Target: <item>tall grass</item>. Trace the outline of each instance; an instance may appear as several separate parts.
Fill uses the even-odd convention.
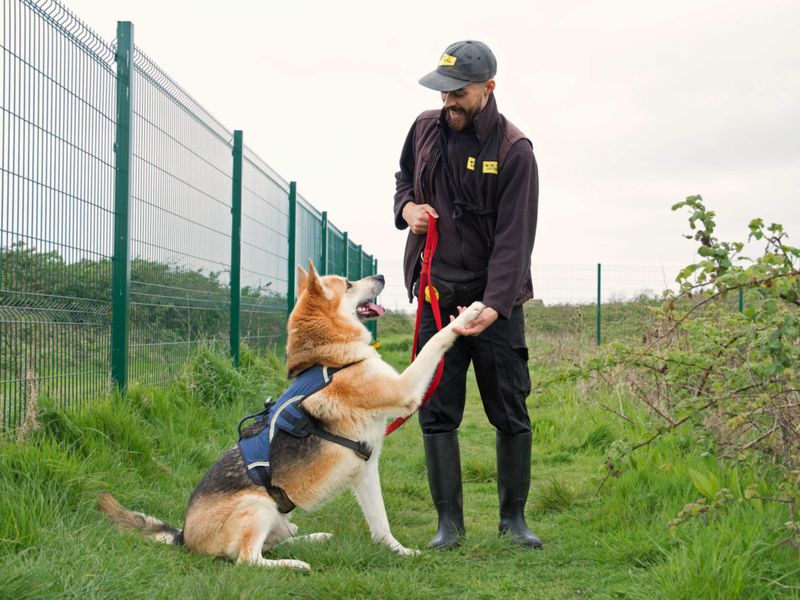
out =
[[[646,417],[628,397],[581,389],[572,384],[552,385],[528,399],[534,433],[532,483],[527,519],[546,545],[542,552],[523,551],[498,535],[493,436],[471,378],[465,420],[461,430],[467,536],[463,548],[449,553],[424,552],[416,558],[401,558],[372,543],[354,497],[344,494],[314,514],[298,513],[294,519],[303,531],[331,531],[336,535],[329,543],[285,546],[270,552],[276,558],[297,558],[312,563],[312,575],[235,565],[119,533],[92,507],[100,490],[109,490],[127,505],[180,526],[188,497],[204,472],[234,439],[238,418],[259,408],[267,395],[279,393],[286,381],[282,359],[243,351],[240,371],[211,347],[202,348],[190,359],[180,379],[167,389],[136,388],[124,399],[112,394],[81,412],[64,411],[41,400],[40,427],[21,442],[8,435],[0,442],[0,598],[227,598],[264,595],[275,598],[687,598],[764,599],[797,597],[800,583],[797,551],[781,544],[784,509],[765,502],[735,502],[713,518],[688,522],[671,534],[668,525],[684,504],[701,496],[691,473],[713,474],[720,485],[745,487],[758,482],[765,497],[772,486],[743,470],[725,471],[695,451],[683,434],[668,435],[622,466],[621,474],[600,487],[605,452],[614,439],[638,440],[646,429]],[[381,461],[384,499],[395,536],[406,545],[423,549],[436,527],[429,496],[418,426],[413,420],[387,439]],[[392,317],[381,329],[382,353],[399,369],[407,363],[411,324],[401,317]],[[548,377],[546,364],[532,362],[534,379]],[[626,421],[602,406],[624,413]]]

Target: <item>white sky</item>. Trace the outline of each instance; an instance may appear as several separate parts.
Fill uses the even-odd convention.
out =
[[[393,227],[394,177],[403,140],[417,113],[441,105],[437,94],[416,84],[419,77],[433,69],[447,44],[468,37],[489,43],[498,58],[496,99],[500,110],[532,139],[540,170],[540,209],[534,264],[682,265],[692,260],[692,243],[680,237],[687,229],[685,215],[670,212],[670,205],[697,192],[717,211],[720,237],[744,240],[747,222],[756,215],[786,225],[796,246],[800,239],[800,3],[786,0],[546,2],[535,0],[512,2],[327,1],[63,0],[78,16],[110,42],[118,20],[134,21],[136,44],[229,129],[244,129],[245,143],[286,179],[296,180],[301,194],[383,263],[401,260],[405,234]]]

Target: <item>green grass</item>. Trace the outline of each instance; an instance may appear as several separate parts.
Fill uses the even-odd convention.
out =
[[[0,598],[368,598],[690,598],[759,599],[800,597],[800,567],[796,550],[782,544],[786,507],[762,502],[735,502],[707,520],[688,521],[672,536],[667,525],[685,504],[701,495],[692,482],[692,472],[713,474],[721,485],[740,490],[757,481],[767,496],[771,483],[759,482],[745,469],[721,468],[695,450],[686,432],[663,437],[622,465],[622,475],[601,485],[605,452],[615,439],[642,440],[648,420],[630,398],[590,391],[568,384],[552,386],[528,399],[534,434],[532,485],[527,514],[529,525],[546,542],[543,552],[521,550],[498,536],[493,432],[487,422],[471,377],[465,420],[461,432],[467,536],[463,548],[449,553],[424,552],[416,558],[401,558],[372,543],[355,499],[347,492],[317,512],[295,514],[301,532],[330,531],[336,535],[331,542],[280,547],[269,554],[276,558],[296,558],[312,564],[312,574],[235,565],[117,532],[93,507],[98,491],[109,490],[128,506],[180,526],[190,492],[221,451],[234,442],[237,419],[259,408],[264,397],[280,391],[286,379],[277,357],[260,358],[245,350],[239,373],[207,347],[193,356],[184,375],[168,389],[137,388],[124,401],[112,395],[79,412],[48,408],[45,401],[40,430],[23,442],[0,439]],[[423,548],[435,530],[435,514],[430,503],[418,424],[412,420],[386,440],[381,465],[385,501],[394,535],[407,546]],[[411,326],[407,320],[391,315],[381,326],[381,353],[399,369],[407,363]],[[548,378],[547,355],[534,353],[531,362],[534,381]],[[625,413],[630,423],[601,408],[601,404]]]

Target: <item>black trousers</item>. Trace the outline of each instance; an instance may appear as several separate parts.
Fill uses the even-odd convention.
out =
[[[458,428],[463,418],[466,396],[466,379],[469,366],[472,361],[484,409],[491,424],[499,431],[509,434],[527,433],[531,431],[526,402],[531,386],[528,364],[528,351],[525,341],[525,326],[522,306],[515,306],[509,319],[499,318],[478,336],[459,336],[452,348],[446,354],[442,378],[433,396],[419,411],[419,420],[423,433],[431,434],[448,432]],[[425,303],[419,332],[419,349],[437,332],[430,303]],[[449,314],[457,314],[457,310],[442,309],[442,325],[449,323]]]

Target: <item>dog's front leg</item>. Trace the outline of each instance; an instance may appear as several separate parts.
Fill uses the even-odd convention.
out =
[[[391,533],[381,491],[377,460],[369,460],[361,477],[357,483],[353,486],[353,490],[367,522],[373,541],[388,546],[393,552],[405,556],[410,556],[419,554],[418,550],[406,548],[395,539]]]
[[[417,409],[435,373],[441,358],[453,345],[458,336],[452,328],[457,327],[463,327],[478,316],[485,306],[480,302],[474,302],[462,312],[450,323],[432,337],[419,352],[414,360],[403,372],[400,376],[401,382],[401,389],[411,395],[411,406],[407,407],[410,412]]]

